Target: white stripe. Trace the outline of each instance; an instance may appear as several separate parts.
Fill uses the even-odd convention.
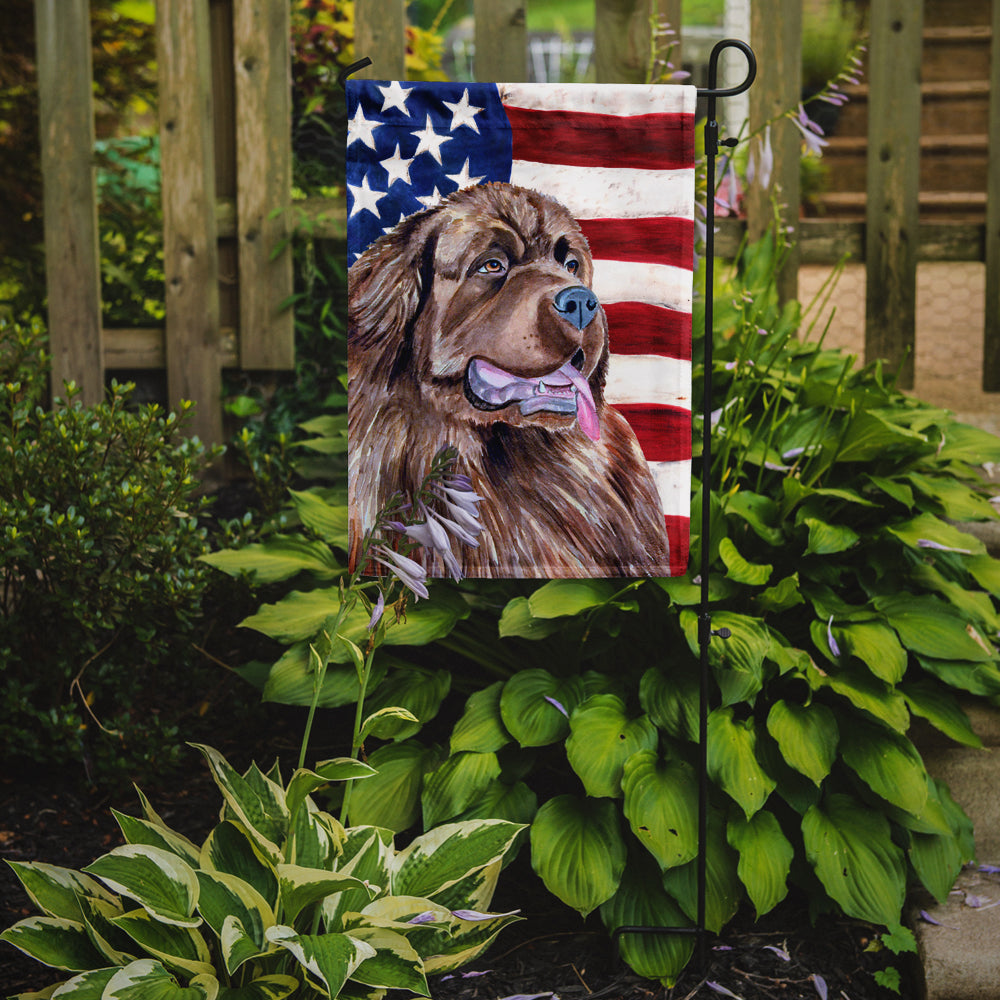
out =
[[[530,84],[506,83],[497,85],[502,103],[521,108],[546,111],[570,111],[619,115],[670,113],[695,114],[696,88],[689,86],[667,85],[631,85],[624,87],[617,84]]]
[[[661,510],[664,515],[690,517],[691,491],[691,459],[665,462],[649,462],[648,464],[661,501]]]
[[[604,396],[609,404],[653,404],[671,406],[691,410],[691,362],[662,356],[614,354],[610,356]]]
[[[601,259],[594,261],[593,291],[602,303],[632,301],[658,305],[668,309],[688,313],[692,312],[692,271],[670,265],[606,260]]]
[[[539,163],[525,160],[513,160],[511,168],[511,183],[539,191],[561,202],[576,218],[629,218],[674,216],[686,219],[694,219],[694,168],[670,170],[649,170],[619,167],[585,167]]]

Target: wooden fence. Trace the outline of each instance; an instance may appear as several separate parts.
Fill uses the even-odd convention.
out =
[[[54,386],[73,378],[89,402],[100,398],[108,369],[166,369],[169,400],[188,398],[199,403],[196,431],[205,441],[222,440],[220,374],[223,367],[273,371],[293,365],[292,316],[280,307],[292,290],[291,255],[277,250],[289,237],[291,192],[289,0],[157,0],[157,19],[166,283],[165,329],[105,330],[101,326],[87,0],[36,0],[50,325]],[[866,221],[799,220],[796,212],[783,221],[797,232],[796,246],[781,279],[784,296],[795,295],[799,263],[835,262],[848,252],[867,268],[866,355],[897,363],[910,351],[903,384],[912,384],[917,261],[986,261],[983,388],[1000,392],[1000,60],[1000,0],[993,0],[987,211],[985,223],[921,223],[918,216],[920,65],[923,3],[916,0],[871,0]],[[751,128],[799,102],[802,0],[752,0],[751,40],[760,69],[750,96]],[[595,68],[600,82],[641,82],[648,71],[650,6],[673,25],[681,24],[682,0],[595,0]],[[531,0],[474,0],[477,80],[524,80],[527,75],[525,5]],[[799,135],[790,123],[774,133],[775,170],[768,189],[748,192],[746,223],[726,219],[716,245],[721,255],[733,252],[745,227],[758,235],[772,218],[771,198],[796,207],[799,202]],[[374,60],[368,76],[405,79],[405,0],[356,0],[356,51]],[[301,206],[314,236],[343,239],[346,213],[344,203],[316,201]]]

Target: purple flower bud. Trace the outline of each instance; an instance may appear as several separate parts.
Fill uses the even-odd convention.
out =
[[[817,974],[813,974],[811,977],[815,989],[821,1000],[827,1000],[828,996],[828,988],[824,978]]]
[[[827,636],[829,648],[834,657],[840,658],[841,654],[841,650],[833,635],[832,628],[833,617],[832,613],[828,621]]]
[[[505,913],[487,913],[465,909],[451,910],[452,915],[462,920],[473,922],[485,921],[500,917],[513,916],[518,914],[521,910],[516,910]]]
[[[945,545],[929,539],[921,539],[916,540],[918,547],[958,553],[971,555],[972,551],[967,549],[952,547]]]
[[[367,626],[369,632],[373,631],[382,617],[385,605],[384,596],[380,589],[378,593],[378,598]]]
[[[411,918],[407,923],[418,925],[433,922],[437,919],[436,914],[432,911],[425,911]]]
[[[372,559],[389,569],[398,577],[400,581],[418,597],[430,597],[426,585],[426,572],[420,564],[409,558],[391,550],[383,545],[377,545],[372,550]]]
[[[569,714],[563,705],[558,700],[551,696],[545,695],[543,699],[552,705],[562,714],[568,718]]]

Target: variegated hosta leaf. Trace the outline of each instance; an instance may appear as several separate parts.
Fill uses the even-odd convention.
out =
[[[600,907],[601,919],[610,933],[621,927],[649,926],[658,927],[688,927],[692,924],[675,901],[664,891],[654,862],[637,856],[630,859],[617,892]],[[619,938],[620,955],[635,972],[642,976],[657,980],[671,987],[690,959],[694,945],[694,936],[689,934],[626,934]]]
[[[223,987],[218,996],[217,1000],[284,1000],[295,992],[300,985],[300,981],[292,976],[277,974],[260,977],[245,985],[237,987]]]
[[[655,749],[658,741],[658,731],[648,715],[631,720],[626,714],[624,701],[614,695],[592,695],[572,712],[570,723],[571,734],[566,742],[566,753],[570,765],[581,780],[588,796],[618,798],[622,795],[621,787],[623,768],[627,759],[638,751]]]
[[[344,828],[334,817],[317,809],[311,799],[306,799],[304,805],[295,812],[288,841],[284,851],[287,861],[309,868],[330,869],[336,867],[336,860],[341,850],[345,835]]]
[[[189,975],[209,974],[213,972],[210,953],[203,937],[199,932],[191,928],[162,923],[151,917],[145,910],[138,909],[114,918],[111,922],[123,931],[147,952],[160,960],[169,967],[179,969]]]
[[[532,825],[530,834],[532,866],[552,893],[585,916],[614,894],[619,885],[626,861],[626,847],[621,835],[616,804],[608,800],[561,795],[550,799],[542,805]]]
[[[690,765],[676,760],[661,761],[653,750],[646,750],[635,754],[625,762],[622,784],[624,795],[624,813],[636,837],[657,861],[662,870],[686,863],[696,856],[698,851],[697,782]]]
[[[753,718],[742,721],[734,720],[732,707],[713,709],[708,720],[708,733],[707,762],[709,777],[740,805],[748,818],[762,807],[767,798],[776,786],[776,782],[765,772],[758,762],[756,754],[756,735]]]
[[[88,896],[80,898],[84,921],[93,944],[105,957],[105,964],[123,966],[140,957],[139,951],[133,940],[112,923],[115,918],[122,915],[124,911],[119,902],[110,903],[103,899]]]
[[[319,763],[313,770],[303,768],[296,770],[289,783],[285,795],[286,806],[289,814],[294,815],[307,797],[318,789],[331,782],[372,777],[377,773],[374,768],[353,758],[336,758]]]
[[[867,807],[846,794],[833,794],[820,804],[810,808],[803,819],[802,828],[806,855],[827,892],[841,907],[848,916],[884,925],[893,925],[899,922],[905,891],[905,866],[901,849],[892,842],[889,824],[882,813]]]
[[[501,715],[504,726],[523,747],[548,745],[564,738],[569,730],[569,716],[585,695],[582,680],[578,677],[559,679],[544,669],[529,669],[517,673],[505,683],[500,700]]]
[[[502,681],[498,681],[468,697],[463,715],[454,726],[450,743],[450,749],[452,754],[462,751],[471,751],[483,753],[495,752],[510,742],[511,738],[503,724],[500,708],[500,696],[504,685]]]
[[[500,860],[510,848],[522,826],[501,820],[483,820],[447,824],[421,835],[394,858],[391,884],[393,893],[432,898],[465,877]]]
[[[435,901],[452,910],[466,908],[484,911],[489,909],[497,886],[500,873],[507,858],[505,856],[488,865],[473,872],[434,895]],[[520,838],[523,828],[515,839]]]
[[[199,912],[221,941],[227,920],[237,920],[242,937],[249,938],[255,954],[266,950],[264,931],[276,922],[273,910],[264,898],[248,883],[226,873],[199,871],[197,875],[200,885]],[[226,949],[227,971],[231,974],[249,956],[241,943],[239,961],[230,966],[230,958],[233,954],[232,948]],[[230,930],[230,939],[234,939],[234,931]]]
[[[478,799],[492,782],[499,777],[501,769],[495,753],[461,752],[452,755],[434,771],[426,775],[421,799],[424,827],[433,827],[444,821],[453,819]]]
[[[403,989],[424,997],[430,997],[421,957],[403,935],[390,929],[361,925],[350,932],[352,938],[363,941],[375,949],[375,955],[363,961],[351,975],[351,979],[368,986],[390,989]]]
[[[217,871],[234,876],[251,885],[273,907],[277,906],[278,890],[277,875],[272,864],[250,836],[243,825],[232,821],[224,821],[216,826],[206,840],[201,849],[200,868],[205,871]]]
[[[347,980],[364,961],[375,956],[375,949],[365,942],[342,933],[331,933],[319,935],[298,935],[290,926],[276,925],[266,932],[268,941],[289,951],[312,980],[320,984],[332,998],[337,996]]]
[[[778,699],[773,705],[767,717],[767,730],[778,743],[783,758],[792,767],[809,778],[818,786],[830,772],[835,758],[839,737],[839,731],[833,712],[826,706],[815,701],[806,706]]]
[[[341,874],[350,875],[360,880],[367,888],[346,889],[323,900],[322,905],[324,925],[327,930],[343,930],[342,921],[343,913],[361,911],[371,901],[371,892],[385,892],[389,886],[392,849],[391,832],[372,827],[352,827],[347,832],[337,869]]]
[[[374,891],[370,889],[358,878],[335,871],[326,871],[293,865],[279,864],[277,869],[280,887],[282,911],[286,919],[293,921],[305,907],[336,893],[349,889],[360,889],[369,893],[369,899],[374,895]]]
[[[197,866],[200,852],[198,847],[187,838],[164,826],[150,821],[129,816],[113,809],[111,810],[127,842],[131,844],[142,844],[159,848],[176,855],[193,867]]]
[[[213,975],[196,976],[187,987],[180,986],[174,976],[158,962],[150,959],[141,959],[118,971],[109,981],[102,996],[102,1000],[216,1000],[219,993],[219,984]]]
[[[424,959],[424,967],[427,974],[439,974],[455,970],[477,959],[490,945],[503,928],[522,919],[516,912],[500,914],[478,914],[475,919],[467,919],[462,916],[470,911],[463,910],[452,910],[454,920],[450,933],[440,941]]]
[[[8,861],[9,865],[36,907],[49,916],[79,921],[83,916],[79,900],[80,896],[89,896],[113,903],[117,900],[97,880],[75,870],[38,862]]]
[[[727,830],[728,843],[740,853],[737,872],[759,917],[768,912],[788,894],[787,879],[794,854],[794,849],[783,833],[775,816],[766,810],[761,810],[748,820],[743,817],[736,817],[729,822]]]
[[[172,852],[143,844],[128,844],[116,848],[86,867],[84,871],[97,876],[113,891],[136,901],[152,916],[161,922],[186,927],[196,927],[201,921],[195,913],[199,891],[198,880],[192,867]]]
[[[106,986],[118,971],[120,967],[110,967],[87,971],[59,985],[54,991],[27,995],[21,994],[22,999],[27,996],[40,998],[49,996],[55,1000],[101,1000]]]
[[[42,963],[51,967],[74,972],[97,968],[105,965],[105,960],[95,949],[82,923],[63,918],[40,916],[34,916],[20,921],[0,933],[0,941],[5,941]]]

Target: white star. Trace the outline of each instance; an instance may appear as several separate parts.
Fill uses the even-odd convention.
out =
[[[386,86],[377,86],[384,98],[384,101],[381,109],[383,112],[390,108],[394,107],[400,109],[404,114],[408,114],[406,107],[407,91],[404,91],[399,81],[392,81]]]
[[[416,200],[420,202],[425,208],[431,208],[443,200],[443,195],[439,192],[437,187],[435,186],[431,195],[421,197],[417,196]]]
[[[361,186],[347,184],[348,188],[353,196],[353,203],[349,214],[352,216],[366,209],[378,217],[379,214],[375,206],[379,200],[386,196],[387,192],[371,191],[367,175],[363,177]]]
[[[366,145],[373,149],[377,148],[372,134],[381,123],[365,119],[361,105],[359,103],[355,116],[348,122],[348,132],[347,145],[350,146],[352,142],[359,139]]]
[[[429,113],[426,118],[424,130],[417,131],[410,133],[419,139],[419,144],[414,154],[414,158],[422,152],[429,152],[438,163],[443,165],[440,151],[440,147],[444,142],[452,140],[450,136],[438,135],[434,132]]]
[[[485,178],[485,175],[477,177],[470,177],[469,172],[469,166],[470,160],[467,158],[459,173],[450,175],[446,175],[448,179],[454,181],[459,189],[476,185]]]
[[[387,186],[391,186],[396,180],[402,180],[407,184],[412,183],[409,176],[409,168],[414,158],[405,159],[400,156],[400,148],[397,142],[394,154],[389,158],[379,161],[388,174],[388,182]]]
[[[467,125],[478,133],[479,129],[474,117],[484,108],[469,105],[469,92],[466,88],[461,99],[458,103],[442,102],[452,113],[452,121],[450,127],[451,132],[463,125]]]

